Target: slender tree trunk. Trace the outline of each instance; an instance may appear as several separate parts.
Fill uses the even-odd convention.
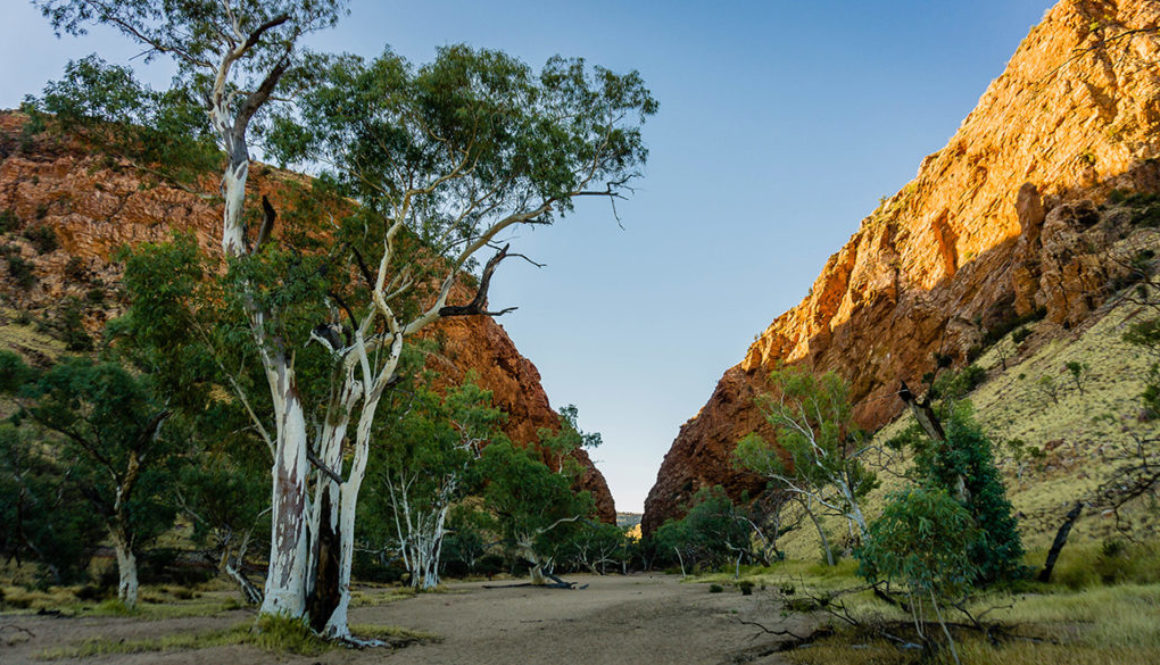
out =
[[[820,521],[813,511],[803,503],[803,508],[813,523],[819,535],[821,545],[827,561],[827,565],[831,566],[835,565],[835,563],[829,543],[823,527]]]
[[[1071,529],[1079,517],[1084,506],[1083,502],[1076,502],[1075,506],[1067,514],[1063,523],[1058,530],[1055,538],[1047,556],[1044,567],[1037,577],[1038,581],[1045,583],[1049,582],[1058,557],[1066,543]]]
[[[337,597],[332,610],[326,616],[323,632],[330,637],[349,638],[348,613],[350,601],[350,584],[353,555],[355,520],[358,496],[366,471],[368,459],[372,425],[380,394],[375,392],[368,396],[361,413],[356,434],[355,450],[349,474],[340,487],[340,501],[337,519],[338,553]]]
[[[125,534],[114,530],[112,537],[118,569],[119,580],[118,587],[118,599],[128,608],[135,608],[137,604],[139,587],[137,561],[134,553]]]
[[[241,560],[236,565],[231,561],[227,560],[222,567],[224,573],[237,583],[242,594],[244,601],[247,605],[259,605],[263,599],[262,593],[245,575],[241,569]]]
[[[943,618],[936,599],[933,589],[930,592],[932,604],[937,618],[948,641],[949,648],[951,652],[953,659],[957,665],[962,665],[958,655],[955,643]]]

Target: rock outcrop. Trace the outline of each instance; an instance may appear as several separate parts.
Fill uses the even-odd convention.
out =
[[[64,302],[80,302],[85,325],[93,332],[122,310],[116,296],[121,270],[111,257],[122,246],[169,240],[174,231],[193,235],[205,251],[218,253],[221,212],[216,200],[165,185],[153,184],[132,168],[112,163],[105,157],[52,141],[22,137],[23,116],[0,113],[0,246],[4,247],[4,263],[13,255],[35,278],[22,285],[12,269],[0,271],[0,293],[5,301],[0,317],[23,314],[51,321]],[[531,361],[521,356],[501,326],[489,317],[472,316],[443,320],[430,332],[441,340],[441,350],[429,363],[450,379],[458,382],[468,370],[475,370],[480,385],[493,392],[494,403],[509,415],[505,433],[518,444],[535,445],[539,428],[557,428],[559,421],[540,383],[540,375]],[[579,484],[593,493],[601,520],[615,524],[616,509],[604,478],[582,449],[574,454],[586,470]],[[36,229],[50,227],[55,238],[56,249],[37,248]],[[266,188],[262,177],[269,169],[259,168],[254,186]],[[293,178],[292,174],[268,174]]]
[[[1109,255],[1134,228],[1129,218],[1099,215],[1096,207],[1113,189],[1142,192],[1160,191],[1160,71],[1154,65],[1160,55],[1160,3],[1155,0],[1065,0],[1053,7],[1023,41],[1002,75],[994,80],[944,149],[923,159],[916,178],[867,217],[846,245],[829,260],[801,304],[778,317],[751,346],[740,364],[726,371],[707,405],[681,428],[645,504],[644,532],[677,515],[698,487],[721,484],[733,494],[762,486],[754,477],[734,470],[728,460],[739,437],[764,425],[751,400],[777,363],[802,363],[818,371],[835,371],[851,383],[859,423],[872,428],[884,424],[903,408],[894,393],[901,378],[914,386],[934,365],[934,353],[948,355],[960,364],[988,330],[1037,310],[1059,326],[1076,326],[1106,299],[1123,267]]]

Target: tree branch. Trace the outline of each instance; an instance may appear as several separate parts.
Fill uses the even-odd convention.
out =
[[[498,312],[486,311],[485,306],[491,277],[499,263],[504,259],[512,255],[508,254],[509,245],[505,245],[485,265],[477,292],[472,301],[466,305],[458,306],[446,306],[441,308],[437,314],[441,317],[466,316],[475,315],[500,316],[515,310],[517,307],[510,307]]]

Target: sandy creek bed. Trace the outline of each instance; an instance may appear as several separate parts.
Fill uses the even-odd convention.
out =
[[[324,664],[367,663],[465,665],[566,664],[701,664],[781,662],[771,648],[780,640],[738,620],[760,621],[767,626],[807,631],[803,619],[781,620],[779,610],[767,594],[741,595],[734,589],[712,595],[704,584],[681,584],[678,577],[642,574],[629,576],[568,576],[568,580],[590,585],[582,590],[547,590],[524,587],[484,588],[486,583],[451,584],[446,593],[426,594],[376,607],[364,607],[351,610],[351,624],[398,625],[439,635],[443,640],[400,649],[334,650],[316,657],[275,654],[243,646],[98,657],[79,661],[43,661],[36,658],[46,650],[88,638],[139,639],[225,628],[252,620],[252,612],[238,610],[207,617],[155,620],[120,618],[64,618],[0,615],[0,637],[12,637],[15,625],[35,635],[6,646],[0,640],[0,664],[58,662],[165,664],[211,663],[258,665],[262,663]]]

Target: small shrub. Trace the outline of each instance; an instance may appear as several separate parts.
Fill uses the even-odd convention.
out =
[[[1064,364],[1074,384],[1081,394],[1085,393],[1084,384],[1090,371],[1090,366],[1086,363],[1075,361],[1070,361]]]
[[[752,595],[753,590],[755,585],[752,581],[748,580],[741,580],[737,585],[742,595],[747,596]]]
[[[1016,344],[1020,344],[1028,338],[1032,333],[1029,329],[1025,327],[1021,327],[1015,331],[1012,335],[1012,339]]]
[[[935,396],[956,400],[964,397],[986,381],[987,375],[983,368],[973,364],[967,366],[956,372],[946,372],[936,380],[933,387]]]
[[[20,220],[12,210],[6,210],[0,211],[0,233],[6,233],[15,230],[20,224]]]
[[[64,275],[70,279],[76,281],[84,281],[87,276],[87,271],[85,267],[85,261],[79,257],[73,256],[66,264],[64,271]]]
[[[1132,225],[1148,228],[1154,228],[1160,226],[1160,204],[1155,204],[1139,209],[1134,212],[1131,220]]]
[[[722,585],[713,583],[709,587],[709,593],[720,593],[724,590]]]
[[[26,290],[31,289],[36,283],[36,278],[33,272],[33,267],[31,263],[27,261],[17,253],[13,253],[6,257],[9,275],[21,289]]]
[[[91,584],[87,584],[76,590],[75,595],[78,600],[90,602],[93,601],[104,600],[109,598],[111,592],[110,588]]]
[[[67,350],[80,352],[91,351],[94,347],[93,339],[87,332],[84,326],[83,313],[79,303],[75,298],[69,298],[58,316],[57,325],[61,338],[65,342]]]
[[[44,254],[56,250],[59,246],[58,240],[55,231],[49,226],[41,224],[29,228],[24,232],[24,236],[30,241],[39,254]]]

